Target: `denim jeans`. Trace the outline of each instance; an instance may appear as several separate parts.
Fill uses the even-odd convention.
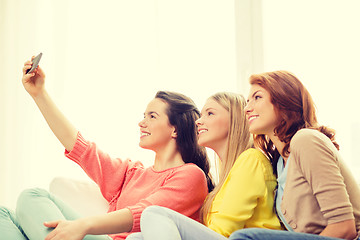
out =
[[[125,240],[199,240],[203,239],[210,240],[227,240],[227,238],[220,234],[210,229],[204,225],[198,222],[175,211],[163,207],[155,206],[150,206],[145,209],[142,214],[140,223],[141,229],[141,233],[134,233],[128,236]]]
[[[33,189],[29,189],[22,192],[19,197],[17,203],[16,212],[12,211],[4,207],[0,207],[0,240],[29,240],[27,239],[35,240],[39,239],[43,240],[53,229],[45,227],[43,223],[47,221],[62,220],[74,220],[80,218],[80,215],[73,210],[60,200],[45,190],[37,188]],[[97,236],[89,235],[84,238],[84,240],[108,240],[112,238],[105,235]]]
[[[233,232],[229,238],[229,240],[290,240],[288,239],[295,240],[334,240],[339,238],[326,237],[314,234],[301,233],[286,231],[255,228],[249,228],[247,229],[238,230],[234,232]]]

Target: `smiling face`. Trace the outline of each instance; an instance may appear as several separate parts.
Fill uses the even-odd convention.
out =
[[[270,93],[264,88],[257,84],[251,84],[250,92],[247,105],[245,109],[247,118],[249,122],[249,129],[252,134],[256,134],[260,135],[263,134],[272,137],[274,134],[274,130],[278,122],[278,118],[276,114],[274,106],[271,101]]]
[[[198,129],[198,141],[199,145],[213,149],[217,152],[223,150],[220,148],[225,148],[227,145],[230,123],[229,117],[229,113],[226,109],[213,99],[208,99],[203,108],[201,112],[201,116],[196,122]]]
[[[140,141],[139,146],[143,148],[152,150],[156,152],[165,147],[172,141],[176,141],[176,132],[174,126],[170,125],[168,117],[166,112],[168,104],[163,101],[155,97],[148,105],[144,114],[144,119],[139,123],[140,131]]]

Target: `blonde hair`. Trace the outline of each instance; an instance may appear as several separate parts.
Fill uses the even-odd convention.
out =
[[[246,104],[245,98],[240,94],[225,92],[221,92],[215,94],[209,98],[217,102],[229,112],[230,121],[229,128],[228,142],[226,159],[221,159],[220,165],[217,169],[219,173],[219,181],[212,192],[210,192],[205,200],[200,213],[201,221],[205,224],[212,205],[213,200],[221,188],[227,177],[236,160],[240,154],[252,146],[252,141],[248,125],[248,121],[246,120],[244,108],[245,108]]]

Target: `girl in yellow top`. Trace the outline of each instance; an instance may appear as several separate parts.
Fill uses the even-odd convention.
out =
[[[233,232],[239,229],[253,227],[273,229],[282,229],[273,208],[274,196],[274,190],[276,186],[276,180],[269,160],[258,150],[251,148],[252,143],[244,110],[246,103],[242,95],[230,93],[217,93],[208,99],[201,112],[201,118],[197,120],[198,130],[198,141],[199,145],[213,149],[219,158],[218,170],[219,174],[219,182],[204,202],[201,213],[202,224],[169,209],[157,206],[148,207],[143,212],[141,218],[141,232],[130,235],[126,240],[136,240],[140,239],[149,240],[173,240],[226,239]]]

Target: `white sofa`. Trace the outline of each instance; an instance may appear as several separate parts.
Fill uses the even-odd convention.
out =
[[[90,180],[86,181],[77,180],[63,177],[55,177],[51,182],[49,187],[49,191],[54,194],[68,204],[74,209],[78,211],[83,216],[90,216],[102,214],[106,213],[108,209],[108,203],[103,197],[98,186]],[[360,188],[360,182],[359,185]]]
[[[94,182],[90,181],[82,180],[84,181],[79,180],[61,177],[55,177],[51,182],[49,186],[49,191],[54,194],[66,203],[70,205],[73,209],[77,210],[82,216],[89,216],[102,214],[107,212],[108,208],[108,203],[103,197],[98,186]]]

